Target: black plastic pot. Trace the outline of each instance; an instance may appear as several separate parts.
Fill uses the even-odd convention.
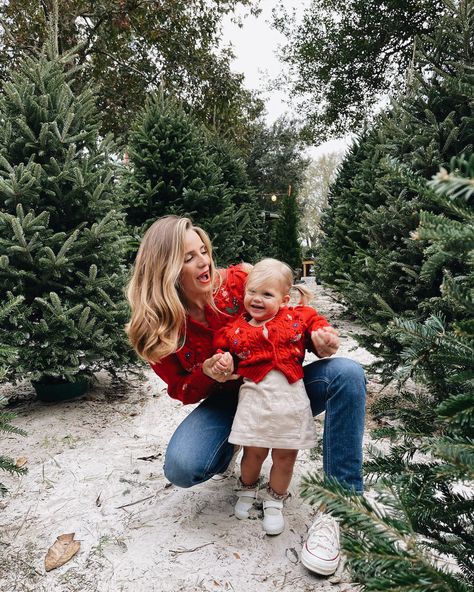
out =
[[[77,398],[81,396],[87,392],[89,385],[88,379],[79,379],[74,382],[63,381],[59,382],[37,381],[32,381],[32,384],[35,390],[38,399],[45,402],[58,402],[65,401]]]

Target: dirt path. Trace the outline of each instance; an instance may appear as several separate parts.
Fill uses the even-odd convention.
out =
[[[2,454],[28,458],[28,473],[20,479],[0,476],[10,491],[0,502],[0,590],[11,592],[106,592],[251,591],[268,592],[278,590],[305,592],[354,590],[345,571],[340,570],[331,579],[320,578],[307,571],[298,560],[305,533],[312,522],[312,508],[297,495],[301,476],[310,471],[321,472],[321,462],[318,453],[300,452],[292,485],[293,495],[286,509],[287,528],[281,536],[271,538],[264,535],[257,510],[252,520],[238,521],[232,516],[236,479],[231,478],[219,483],[211,482],[184,491],[167,483],[162,470],[162,462],[167,443],[176,426],[192,410],[167,397],[163,383],[148,370],[144,381],[133,380],[126,388],[116,386],[106,377],[82,400],[55,405],[40,403],[30,397],[15,406],[17,417],[14,423],[28,431],[27,437],[2,436]],[[315,302],[319,311],[326,316],[340,329],[342,340],[341,354],[366,364],[372,357],[349,336],[360,329],[341,317],[342,308],[317,285]],[[81,545],[79,553],[61,568],[45,573],[43,556],[59,534],[74,532]],[[4,392],[20,399],[31,392],[31,387],[26,384],[19,387],[4,387]],[[369,390],[378,390],[376,383],[369,383]],[[318,429],[322,432],[322,420],[317,418]]]

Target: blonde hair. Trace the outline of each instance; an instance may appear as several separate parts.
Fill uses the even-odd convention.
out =
[[[127,297],[131,307],[131,317],[126,329],[130,342],[140,357],[150,362],[158,362],[164,357],[178,350],[180,341],[186,330],[186,311],[179,285],[179,280],[185,256],[184,248],[185,234],[188,230],[193,230],[198,234],[208,251],[210,259],[210,279],[213,286],[216,278],[216,271],[212,258],[212,245],[206,232],[193,224],[189,218],[171,215],[156,220],[146,232],[143,238],[137,254],[131,279],[127,289]],[[212,304],[212,293],[209,302]]]
[[[285,263],[273,258],[265,258],[254,265],[247,278],[247,285],[253,283],[257,285],[261,285],[268,281],[277,279],[280,282],[283,294],[288,295],[293,287],[300,293],[300,305],[305,305],[309,303],[313,296],[312,291],[304,285],[299,284],[297,285],[294,284],[294,274],[291,268]]]

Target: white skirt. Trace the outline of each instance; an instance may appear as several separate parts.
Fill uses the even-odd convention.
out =
[[[309,400],[302,379],[290,385],[285,376],[277,370],[271,370],[258,384],[246,378],[239,390],[239,402],[228,441],[233,444],[270,448],[293,449],[309,449],[316,445],[316,431]]]

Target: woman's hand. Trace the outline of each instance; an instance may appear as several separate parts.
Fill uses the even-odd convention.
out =
[[[202,369],[204,374],[217,381],[222,383],[230,380],[234,380],[240,378],[240,376],[233,373],[234,369],[234,365],[232,357],[229,352],[218,352],[203,362]]]
[[[316,354],[320,358],[325,358],[330,356],[337,352],[340,342],[338,332],[332,327],[328,326],[316,330],[311,333],[311,338]]]

